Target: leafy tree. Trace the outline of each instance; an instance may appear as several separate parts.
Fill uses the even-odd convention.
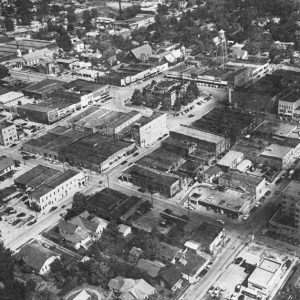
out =
[[[68,52],[72,50],[72,43],[70,38],[67,32],[65,31],[60,33],[56,40],[59,47],[63,49],[64,51]]]
[[[68,12],[66,16],[66,19],[67,17],[69,23],[76,23],[77,21],[77,15],[73,12]]]
[[[31,8],[31,4],[30,0],[16,0],[15,3],[17,14],[17,15],[19,18],[21,24],[24,25],[30,25],[30,23],[32,20],[32,14],[30,10]]]
[[[140,90],[136,89],[135,89],[131,98],[131,100],[132,104],[137,105],[142,105],[144,102],[144,98]]]
[[[88,31],[92,30],[93,26],[91,22],[92,16],[91,18],[91,14],[89,10],[85,10],[84,12],[83,10],[83,16],[82,14],[83,21],[82,25],[84,26],[87,31]]]
[[[74,30],[74,25],[71,23],[70,22],[67,26],[67,31],[69,32],[73,32]]]
[[[9,31],[14,31],[14,23],[10,17],[6,16],[4,22],[4,24],[6,31],[11,32]]]
[[[55,4],[53,4],[50,9],[50,13],[54,15],[54,16],[58,16],[61,10],[62,12],[63,8],[63,7],[59,5]]]
[[[60,260],[61,259],[56,259],[51,263],[50,268],[51,272],[55,273],[60,272],[62,272],[63,268],[63,266]]]
[[[45,16],[49,15],[50,9],[50,5],[49,7],[50,1],[51,0],[41,0],[38,5],[37,11],[37,15]]]
[[[99,13],[97,9],[93,8],[92,7],[90,14],[92,19],[93,18],[97,18],[99,15]]]
[[[165,5],[158,4],[157,11],[158,14],[167,15],[168,13],[168,7]]]
[[[1,79],[9,75],[9,72],[6,66],[0,64],[0,79]]]
[[[192,81],[191,81],[188,86],[187,91],[191,91],[194,95],[195,97],[199,97],[200,93],[199,89],[196,82]]]

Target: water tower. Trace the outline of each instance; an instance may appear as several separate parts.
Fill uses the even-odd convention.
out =
[[[215,42],[217,47],[216,54],[217,62],[219,65],[224,67],[224,66],[228,61],[227,44],[226,40],[225,31],[221,29],[218,34],[218,37],[214,39]]]

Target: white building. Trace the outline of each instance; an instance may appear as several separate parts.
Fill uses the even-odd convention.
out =
[[[291,91],[287,93],[283,96],[283,97],[279,99],[278,106],[278,115],[290,118],[296,119],[300,119],[300,96],[299,92],[295,91]]]
[[[224,154],[226,155],[218,161],[218,165],[225,168],[232,169],[236,167],[243,159],[244,158],[244,154],[241,152],[231,150],[227,152],[229,153]]]
[[[44,183],[34,190],[29,196],[29,200],[30,206],[37,208],[40,211],[44,213],[50,210],[54,206],[61,200],[66,197],[74,194],[82,188],[86,183],[86,176],[82,172],[78,172],[70,169],[62,173],[59,173],[48,181]]]
[[[248,279],[248,288],[253,290],[266,296],[268,295],[278,282],[280,277],[282,273],[281,263],[268,259],[263,259],[258,266],[250,276]]]
[[[141,147],[148,147],[152,144],[158,141],[158,139],[164,136],[164,135],[168,135],[169,131],[167,127],[166,113],[154,112],[151,117],[143,117],[136,123],[132,127],[132,131],[133,137],[137,145]]]

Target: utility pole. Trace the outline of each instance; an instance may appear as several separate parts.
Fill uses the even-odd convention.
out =
[[[109,177],[108,173],[106,173],[107,182],[107,186],[109,189]]]

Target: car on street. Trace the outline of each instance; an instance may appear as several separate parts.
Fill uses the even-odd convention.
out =
[[[136,156],[140,154],[137,152],[136,151],[133,155],[134,158]]]
[[[48,211],[52,212],[56,210],[57,208],[58,207],[54,206]]]
[[[265,196],[269,196],[271,193],[271,191],[269,189],[267,192],[266,190]]]
[[[20,223],[22,221],[20,219],[16,219],[12,224],[14,226]]]
[[[282,179],[280,178],[275,181],[275,185],[279,185]]]
[[[202,278],[203,277],[207,274],[208,270],[209,269],[204,269],[199,273],[198,277]]]
[[[225,225],[225,222],[223,220],[219,219],[215,221],[217,221],[217,222],[223,225]]]
[[[249,214],[245,214],[243,217],[243,221],[244,219],[245,221],[249,219],[250,215]]]
[[[142,193],[145,193],[147,191],[145,189],[141,188],[139,188],[138,191]]]
[[[121,165],[124,165],[128,162],[126,161],[127,160],[123,161],[122,160]]]
[[[10,148],[12,148],[18,145],[14,143],[10,145]]]
[[[30,226],[36,223],[38,221],[36,219],[32,221],[27,224],[27,226]]]
[[[26,216],[26,213],[22,212],[22,213],[17,214],[17,218],[24,217]]]
[[[257,208],[261,206],[262,204],[263,203],[259,202],[255,204],[255,208],[256,206]]]
[[[188,118],[193,118],[194,116],[195,115],[192,114],[188,115]]]

